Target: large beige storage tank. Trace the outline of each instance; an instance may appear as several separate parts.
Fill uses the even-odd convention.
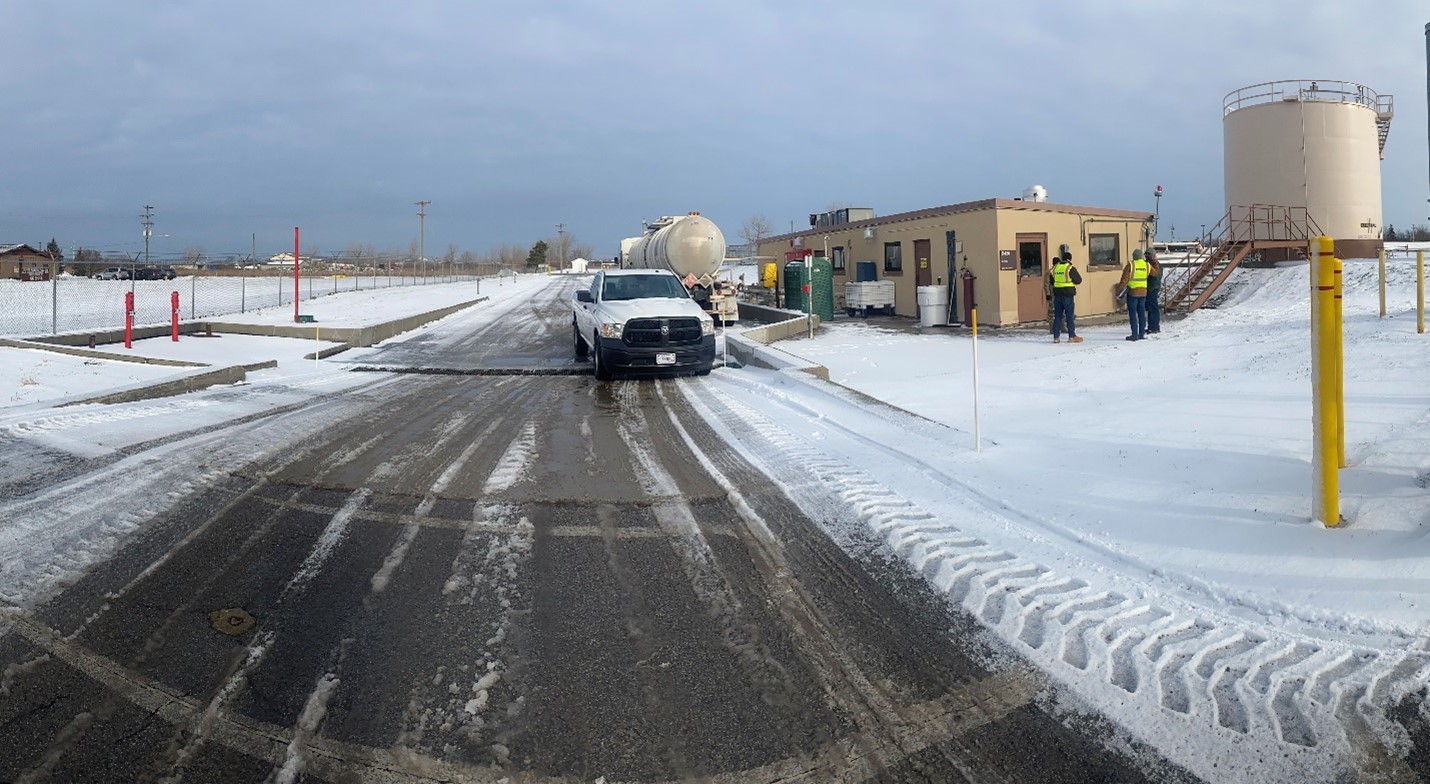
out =
[[[1373,258],[1381,248],[1382,212],[1380,163],[1392,113],[1392,99],[1356,83],[1327,80],[1291,80],[1265,83],[1242,88],[1227,95],[1224,101],[1224,184],[1227,209],[1260,205],[1303,208],[1321,232],[1335,238],[1338,255],[1348,258]],[[1261,232],[1270,230],[1264,224],[1257,227],[1258,238],[1270,238]],[[1258,211],[1264,215],[1286,211]]]

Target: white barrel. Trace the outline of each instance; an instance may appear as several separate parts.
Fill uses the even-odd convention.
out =
[[[718,226],[708,219],[698,215],[688,215],[677,218],[671,224],[638,238],[627,253],[626,264],[627,268],[662,268],[670,270],[682,278],[691,275],[708,285],[723,263],[726,251],[725,239]]]
[[[929,326],[948,325],[948,313],[949,291],[946,285],[917,286],[916,294],[921,326]]]

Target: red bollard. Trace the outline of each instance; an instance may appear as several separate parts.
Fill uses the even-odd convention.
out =
[[[134,292],[126,292],[125,297],[125,338],[124,340],[126,349],[132,348],[132,337],[134,314]]]
[[[963,283],[964,305],[964,325],[972,325],[973,319],[972,313],[976,307],[974,295],[974,287],[975,277],[972,272],[965,268],[962,274]]]
[[[180,297],[177,291],[171,292],[171,338],[173,342],[179,342],[179,303]]]

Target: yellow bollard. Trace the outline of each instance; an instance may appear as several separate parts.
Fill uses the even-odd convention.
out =
[[[1423,334],[1425,331],[1425,305],[1424,262],[1424,250],[1417,250],[1417,333]]]
[[[1334,322],[1333,331],[1335,366],[1334,374],[1335,416],[1337,435],[1337,464],[1340,469],[1347,466],[1344,434],[1345,422],[1344,386],[1343,319],[1343,263],[1339,257],[1333,257],[1334,279],[1333,299],[1334,305]]]
[[[1383,248],[1379,251],[1378,260],[1379,306],[1379,318],[1385,318],[1387,313],[1386,304],[1386,255]]]
[[[1339,525],[1338,490],[1338,462],[1335,413],[1335,396],[1329,386],[1334,383],[1334,270],[1333,239],[1320,235],[1312,243],[1312,267],[1315,278],[1312,301],[1313,471],[1313,518],[1329,528]]]

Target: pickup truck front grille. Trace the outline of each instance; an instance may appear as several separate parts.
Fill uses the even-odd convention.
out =
[[[677,346],[697,344],[702,340],[701,327],[699,318],[680,317],[656,319],[652,318],[634,319],[627,322],[623,337],[625,344],[633,346]]]

